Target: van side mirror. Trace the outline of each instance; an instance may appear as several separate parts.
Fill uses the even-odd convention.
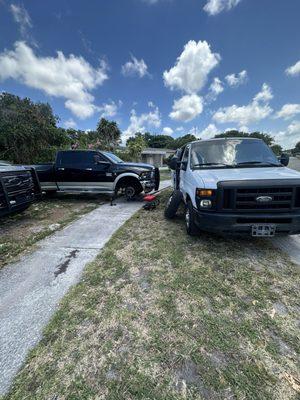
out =
[[[288,166],[289,162],[289,155],[288,155],[284,153],[279,157],[279,159],[280,163],[284,166]]]
[[[168,164],[170,169],[175,170],[177,169],[179,160],[178,159],[175,155],[174,157],[172,157]]]

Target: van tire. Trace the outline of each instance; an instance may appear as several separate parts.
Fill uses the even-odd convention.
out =
[[[182,194],[180,190],[174,190],[170,197],[169,198],[167,203],[166,206],[164,214],[167,219],[172,219],[174,218],[179,207],[181,202],[182,202],[183,198]]]
[[[186,230],[188,235],[193,236],[198,236],[200,232],[199,228],[198,227],[195,222],[195,213],[192,202],[189,200],[186,205],[185,218]]]

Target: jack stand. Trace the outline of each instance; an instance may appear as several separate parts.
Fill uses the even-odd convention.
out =
[[[116,198],[116,193],[114,193],[111,197],[110,207],[111,206],[115,206],[118,204],[114,203],[114,202]]]

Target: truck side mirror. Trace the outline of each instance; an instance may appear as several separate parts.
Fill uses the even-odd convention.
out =
[[[169,168],[173,170],[176,170],[178,165],[178,161],[179,161],[177,157],[175,155],[169,162]]]
[[[109,169],[109,168],[111,165],[111,163],[107,161],[97,161],[97,162],[96,164],[100,166],[100,164],[103,168],[105,170]]]
[[[279,157],[279,159],[280,163],[284,166],[288,166],[289,162],[289,155],[288,155],[284,153]]]

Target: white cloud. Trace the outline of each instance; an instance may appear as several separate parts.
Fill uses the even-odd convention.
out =
[[[174,132],[172,128],[168,127],[164,127],[162,133],[164,135],[166,135],[171,136]]]
[[[276,142],[278,142],[285,149],[289,149],[294,148],[296,144],[300,141],[300,121],[293,121],[286,129],[285,131],[281,131],[276,133],[272,133],[272,134],[275,138]]]
[[[215,125],[211,123],[203,130],[199,130],[199,128],[195,127],[190,130],[189,134],[192,134],[198,138],[203,140],[212,138],[216,135],[220,133],[220,132]]]
[[[173,111],[168,115],[173,119],[179,121],[187,122],[192,120],[200,114],[202,113],[203,109],[203,101],[201,97],[195,94],[186,95],[179,99],[174,101],[173,107]]]
[[[213,79],[213,81],[209,88],[209,91],[207,96],[206,97],[208,101],[214,101],[217,99],[218,95],[222,93],[224,90],[223,84],[221,80],[217,77]]]
[[[300,104],[285,104],[276,114],[275,118],[282,118],[287,120],[288,119],[292,118],[296,115],[300,113]]]
[[[227,80],[228,85],[234,87],[239,86],[246,83],[248,79],[247,71],[245,70],[244,70],[240,72],[241,73],[227,75],[225,78],[226,82]]]
[[[300,75],[300,59],[297,63],[287,68],[285,72],[286,72],[287,75],[294,76]]]
[[[122,74],[126,77],[130,77],[137,76],[141,78],[147,75],[149,75],[148,71],[148,67],[143,59],[139,60],[131,54],[131,61],[126,62],[122,67],[121,70]]]
[[[117,113],[120,106],[121,108],[122,103],[120,100],[117,104],[113,101],[109,102],[111,103],[105,103],[100,107],[98,109],[101,113],[101,117],[114,117]]]
[[[253,102],[246,106],[240,106],[232,105],[232,106],[219,109],[213,116],[213,119],[219,123],[223,123],[234,122],[242,124],[247,124],[257,122],[267,117],[271,114],[272,110],[269,105],[265,105],[261,106],[260,104]]]
[[[128,128],[124,132],[122,137],[123,143],[130,137],[134,135],[135,133],[139,132],[144,133],[148,129],[152,127],[157,128],[161,127],[161,116],[158,107],[154,108],[147,113],[142,113],[141,115],[137,115],[135,109],[131,109],[130,122]]]
[[[268,101],[272,99],[273,97],[271,89],[267,84],[263,84],[262,89],[253,99],[252,102],[245,106],[240,106],[234,105],[227,107],[219,109],[213,116],[214,120],[219,123],[227,123],[232,122],[237,123],[241,125],[247,125],[256,122],[260,121],[265,118],[269,116],[273,111],[271,107],[269,106]]]
[[[208,74],[219,64],[221,58],[219,54],[212,52],[209,45],[206,41],[189,41],[185,46],[183,51],[176,61],[176,63],[170,70],[163,73],[164,82],[166,86],[173,90],[176,89],[182,90],[189,94],[198,92],[203,88],[207,81]]]
[[[68,120],[64,122],[64,125],[66,129],[73,129],[77,128],[77,125],[75,121],[71,118],[69,119]]]
[[[43,57],[37,56],[29,46],[23,42],[16,42],[14,50],[1,52],[0,55],[0,80],[14,79],[24,84],[29,87],[41,90],[48,95],[56,97],[61,97],[66,99],[65,105],[73,114],[82,119],[92,116],[98,108],[94,104],[94,98],[90,91],[101,85],[108,78],[107,73],[107,66],[103,60],[98,68],[94,68],[82,57],[77,57],[72,54],[67,57],[59,50],[56,57]]]
[[[27,11],[24,6],[24,5],[11,4],[10,6],[10,10],[16,23],[18,23],[20,28],[20,32],[22,36],[22,37],[26,38],[28,34],[28,30],[32,27],[31,19]]]
[[[268,84],[264,83],[261,90],[254,98],[254,102],[258,102],[262,101],[263,102],[267,102],[274,98],[273,97],[273,96],[271,88]]]
[[[222,12],[223,11],[228,11],[239,4],[241,0],[207,0],[207,2],[203,9],[210,15],[214,16]]]

